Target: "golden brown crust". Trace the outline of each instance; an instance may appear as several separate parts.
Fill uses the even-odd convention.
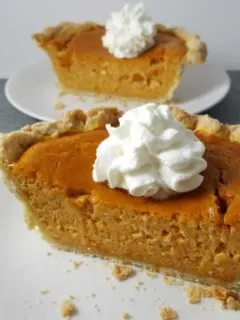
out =
[[[172,111],[175,117],[184,124],[185,127],[192,130],[197,133],[199,133],[205,136],[215,136],[234,142],[240,143],[240,125],[230,126],[232,125],[223,124],[216,119],[212,118],[207,115],[191,115],[176,107],[172,107]]]
[[[64,301],[61,305],[60,311],[62,316],[65,318],[68,317],[68,318],[73,316],[77,313],[77,309],[74,303],[69,299],[68,299]]]
[[[177,320],[178,318],[178,316],[175,310],[169,307],[161,307],[160,310],[160,314],[161,320]]]
[[[195,132],[200,134],[204,136],[213,136],[221,138],[233,142],[240,143],[240,125],[231,125],[223,124],[219,121],[207,115],[191,115],[176,107],[172,107],[172,111],[174,115],[179,121],[183,123],[185,127],[194,131]]]
[[[29,124],[20,130],[0,135],[0,168],[3,167],[3,163],[8,162],[6,163],[10,164],[18,160],[21,155],[31,146],[36,143],[45,139],[58,137],[66,134],[87,131],[93,130],[99,128],[104,128],[108,122],[114,126],[118,124],[118,120],[121,114],[119,110],[115,108],[95,108],[85,113],[81,110],[76,110],[67,112],[62,121],[48,122],[39,122],[30,126]]]
[[[135,275],[136,273],[135,269],[131,266],[127,265],[121,265],[117,264],[113,266],[112,270],[112,274],[114,278],[120,281],[122,281],[126,280],[131,277]]]
[[[21,155],[32,145],[40,141],[50,138],[58,137],[66,134],[87,131],[103,128],[108,122],[114,126],[117,125],[122,112],[115,108],[105,108],[101,107],[92,109],[85,114],[82,110],[76,110],[66,113],[63,120],[54,122],[39,122],[30,126],[24,126],[21,130],[5,134],[0,134],[0,167],[2,167],[4,162],[10,164],[18,160]],[[240,125],[231,126],[222,124],[217,120],[212,118],[207,115],[191,115],[172,105],[171,109],[173,114],[186,128],[190,129],[199,134],[206,136],[216,136],[234,142],[240,143]]]
[[[118,123],[119,117],[121,116],[122,112],[116,108],[106,108],[108,109],[101,107],[97,108],[93,108],[88,111],[85,126],[85,130],[87,131],[102,128],[104,128],[107,123],[111,123],[111,125],[116,126]]]
[[[59,44],[68,42],[78,32],[84,31],[90,28],[95,26],[99,26],[98,24],[91,22],[82,23],[82,24],[68,22],[64,22],[56,26],[45,28],[42,33],[37,33],[32,36],[36,41],[40,47],[45,47],[50,41],[54,41],[55,44]],[[205,43],[201,41],[200,37],[196,34],[187,32],[185,29],[177,27],[173,28],[168,28],[161,24],[157,24],[157,29],[161,32],[169,34],[181,39],[185,43],[187,50],[186,61],[184,62],[191,64],[199,64],[203,63],[206,59],[207,55],[207,48]]]
[[[204,63],[207,57],[207,47],[205,43],[201,41],[200,37],[197,34],[188,32],[183,28],[178,27],[170,28],[165,27],[164,25],[158,24],[157,27],[159,31],[167,33],[175,36],[183,40],[188,50],[187,53],[186,59],[186,63],[193,64],[199,64]]]

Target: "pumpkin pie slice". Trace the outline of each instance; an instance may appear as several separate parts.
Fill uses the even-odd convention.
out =
[[[119,189],[110,189],[106,184],[93,182],[92,169],[96,156],[97,146],[108,136],[104,124],[109,123],[116,127],[120,115],[117,109],[100,109],[92,110],[86,114],[79,110],[69,112],[61,122],[41,122],[1,136],[0,149],[0,165],[6,185],[24,203],[26,221],[30,229],[38,228],[46,239],[60,248],[128,261],[152,267],[158,270],[166,270],[172,274],[179,275],[209,283],[215,283],[227,286],[235,286],[240,280],[240,127],[224,125],[206,115],[202,116],[192,116],[178,109],[172,108],[174,116],[197,135],[206,147],[205,159],[209,165],[204,172],[204,181],[200,187],[193,191],[161,201],[142,197],[134,197]]]
[[[134,58],[128,59],[119,59],[110,54],[106,48],[102,45],[102,39],[106,32],[105,26],[93,23],[86,23],[82,24],[72,23],[63,23],[54,27],[46,28],[43,32],[34,34],[33,37],[36,41],[38,46],[44,50],[48,55],[51,61],[61,87],[64,92],[69,92],[78,93],[84,91],[107,94],[151,100],[166,101],[172,98],[175,90],[180,83],[182,73],[185,67],[190,64],[200,64],[205,61],[207,54],[206,46],[196,34],[191,34],[180,28],[168,28],[162,25],[157,25],[156,44],[145,52]]]

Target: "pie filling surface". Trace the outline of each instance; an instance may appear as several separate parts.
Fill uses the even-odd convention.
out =
[[[101,141],[107,137],[107,132],[104,130],[97,130],[84,133],[77,134],[41,142],[28,149],[14,166],[13,171],[16,176],[36,179],[50,184],[60,188],[64,193],[72,192],[76,194],[92,194],[110,205],[138,210],[143,212],[148,211],[154,212],[163,215],[177,210],[180,214],[186,214],[189,218],[194,217],[205,218],[218,223],[231,223],[231,209],[232,203],[237,202],[237,197],[236,190],[240,185],[240,148],[239,144],[235,144],[228,141],[223,141],[216,138],[209,138],[199,137],[205,144],[207,149],[205,157],[208,163],[208,169],[203,173],[204,177],[204,182],[201,187],[194,191],[174,197],[168,200],[160,201],[134,197],[130,195],[126,192],[118,189],[111,189],[105,184],[95,183],[92,178],[92,170],[96,155],[96,150]]]

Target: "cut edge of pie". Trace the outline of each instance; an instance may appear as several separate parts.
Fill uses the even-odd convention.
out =
[[[27,126],[18,131],[13,132],[6,134],[1,134],[0,139],[0,168],[3,173],[4,180],[9,189],[23,202],[26,208],[26,221],[30,229],[39,226],[34,213],[28,203],[26,195],[22,193],[21,188],[11,169],[14,165],[29,148],[40,142],[55,139],[69,135],[93,131],[104,128],[108,122],[114,126],[117,125],[121,112],[114,108],[97,108],[90,111],[86,114],[79,110],[72,111],[66,114],[63,120],[50,123],[48,122],[42,122]],[[214,137],[235,143],[240,143],[240,125],[224,125],[217,120],[205,115],[190,115],[178,108],[172,107],[172,111],[175,117],[187,128],[207,137]],[[213,276],[201,276],[177,270],[173,268],[157,268],[157,269],[170,274],[197,281],[215,284],[215,283],[227,286],[237,285],[240,280],[234,281],[227,279],[225,283],[222,279],[217,279]],[[52,239],[41,226],[40,231],[46,239],[61,248],[92,254],[98,254],[105,257],[112,257],[124,261],[124,257],[113,256],[97,250],[91,249],[84,245],[78,247],[78,249],[65,246],[57,240]],[[91,195],[82,195],[77,201],[78,208],[82,214],[89,209],[90,202],[89,197],[94,197]],[[139,264],[139,262],[131,259],[125,259],[127,261],[133,262]],[[142,266],[148,263],[139,261]],[[218,259],[222,259],[222,251]],[[73,195],[74,202],[76,200]]]
[[[91,22],[81,23],[64,22],[56,26],[44,28],[43,32],[36,33],[32,36],[39,47],[45,50],[49,57],[59,81],[62,92],[78,93],[83,92],[94,92],[100,94],[110,94],[125,97],[139,98],[145,100],[156,99],[160,102],[171,100],[176,89],[179,85],[184,68],[190,64],[201,64],[205,62],[207,55],[207,47],[197,34],[187,32],[183,27],[168,28],[161,24],[157,24],[158,33],[179,42],[175,47],[170,44],[169,49],[164,43],[171,40],[163,39],[163,46],[160,50],[151,48],[138,57],[131,59],[118,59],[109,54],[106,55],[107,50],[102,47],[100,57],[92,55],[92,52],[84,52],[84,48],[81,48],[79,54],[79,35],[92,29],[100,29],[105,27]],[[98,51],[99,47],[89,44],[89,49]],[[91,41],[99,41],[99,35]],[[83,40],[81,46],[86,46],[86,40]],[[131,90],[128,89],[131,84]]]

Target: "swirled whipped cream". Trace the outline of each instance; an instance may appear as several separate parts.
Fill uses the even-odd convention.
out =
[[[151,47],[155,44],[155,38],[157,30],[155,25],[146,11],[142,3],[134,5],[130,5],[126,4],[120,12],[114,13],[111,14],[111,18],[107,21],[106,26],[106,34],[102,37],[103,46],[107,48],[109,52],[117,58],[132,58],[137,56]]]
[[[110,188],[119,188],[127,190],[132,195],[138,197],[152,197],[156,199],[165,199],[177,193],[184,193],[195,189],[200,186],[204,178],[200,173],[206,169],[207,164],[203,157],[205,150],[204,144],[195,136],[193,132],[187,129],[178,121],[173,117],[170,108],[166,105],[158,105],[154,103],[150,103],[128,111],[120,118],[120,123],[118,127],[105,126],[110,136],[99,145],[96,154],[96,159],[93,168],[93,178],[95,182],[102,182],[107,181]]]

